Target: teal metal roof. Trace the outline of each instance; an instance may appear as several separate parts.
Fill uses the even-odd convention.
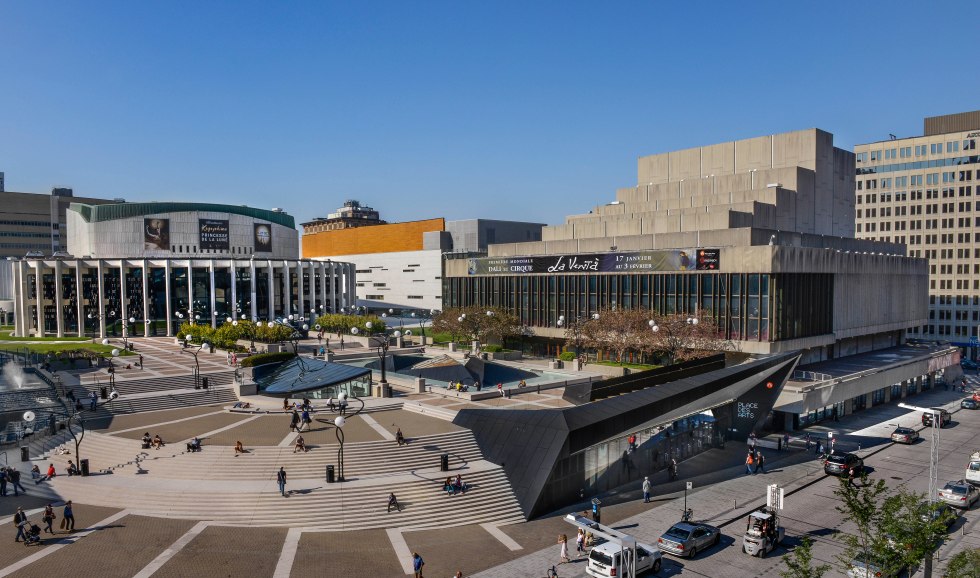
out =
[[[267,394],[294,394],[321,389],[371,375],[371,370],[366,368],[351,366],[309,358],[299,358],[295,357],[283,363],[270,374],[255,379],[261,391]]]
[[[146,202],[144,203],[121,203],[94,205],[79,203],[71,203],[69,209],[80,214],[86,222],[101,222],[164,213],[191,212],[208,211],[235,214],[271,222],[284,226],[295,229],[295,222],[294,217],[285,213],[239,205],[187,202]]]

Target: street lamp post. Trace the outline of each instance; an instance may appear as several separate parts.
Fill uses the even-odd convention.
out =
[[[208,352],[214,347],[209,339],[203,339],[201,343],[196,350],[191,350],[195,363],[192,373],[194,380],[194,389],[200,389],[201,385],[200,371],[198,355],[201,351]],[[186,335],[184,338],[185,349],[193,339],[193,335]]]
[[[342,429],[346,423],[347,417],[352,417],[357,415],[363,411],[365,407],[364,401],[356,395],[353,395],[353,399],[359,402],[360,406],[354,413],[349,416],[341,415],[336,417],[334,421],[335,429],[335,434],[339,445],[337,457],[337,467],[338,481],[342,482],[345,481],[344,470],[344,434]],[[338,396],[338,402],[343,407],[345,406],[349,397],[346,392],[341,392]]]
[[[104,324],[110,319],[117,316],[115,310],[110,310],[103,314],[95,313],[90,313],[86,315],[89,320],[99,320],[101,321],[100,325]],[[116,321],[112,321],[110,327],[114,326]],[[100,336],[105,337],[104,334]]]
[[[390,333],[387,327],[383,330],[377,332],[373,331],[373,323],[369,321],[364,324],[367,330],[368,344],[369,348],[371,339],[375,340],[377,344],[375,347],[380,361],[381,369],[381,379],[379,383],[382,387],[387,386],[386,373],[386,359],[390,344],[390,337],[397,339],[402,338],[402,332],[398,330]],[[350,330],[353,335],[357,335],[361,332],[356,326]]]
[[[85,475],[82,465],[82,460],[80,454],[80,446],[84,438],[85,433],[84,416],[85,410],[74,407],[69,415],[66,427],[73,438],[75,445],[75,454],[76,464],[80,474]],[[109,392],[107,401],[102,404],[103,406],[110,404],[119,397],[118,391],[117,393],[114,388]],[[79,433],[72,429],[73,422],[78,427]],[[98,408],[98,404],[95,410],[89,410],[93,415]]]

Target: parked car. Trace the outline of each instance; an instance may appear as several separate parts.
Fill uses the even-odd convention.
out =
[[[629,561],[629,551],[622,551],[619,545],[612,542],[605,542],[593,548],[590,552],[586,572],[590,576],[601,578],[607,578],[623,576],[623,569]],[[637,576],[649,571],[655,574],[660,571],[662,564],[662,554],[658,548],[637,542],[636,547],[637,556],[636,565]]]
[[[894,563],[889,564],[879,556],[872,553],[864,552],[859,552],[850,563],[847,575],[851,578],[893,578],[898,576],[898,572],[889,572],[884,569],[887,567],[895,567],[898,565]]]
[[[912,444],[920,437],[917,431],[910,428],[898,427],[893,432],[891,435],[891,441],[898,443]]]
[[[944,427],[951,422],[951,415],[947,410],[940,408],[931,408],[940,414],[940,422],[939,427]],[[933,424],[933,412],[923,412],[921,419],[923,426],[931,427]]]
[[[932,520],[943,518],[947,527],[951,526],[955,523],[959,516],[958,512],[944,502],[923,502],[919,505],[926,513],[922,515],[923,521],[929,521],[930,517]]]
[[[978,363],[974,361],[970,360],[961,360],[961,368],[965,370],[969,369],[970,370],[978,370]]]
[[[949,481],[939,492],[940,499],[952,506],[967,509],[971,508],[980,498],[980,490],[965,480]]]
[[[695,557],[697,552],[718,544],[720,540],[720,529],[709,525],[685,522],[676,523],[658,539],[658,546],[661,551],[681,557]]]
[[[980,409],[980,402],[972,397],[962,399],[960,407],[963,409],[968,409],[973,410]]]
[[[976,485],[980,485],[980,450],[972,454],[965,473],[965,479],[970,483]]]
[[[850,469],[854,468],[856,474],[860,474],[864,468],[863,460],[855,454],[849,453],[844,454],[832,454],[828,456],[824,463],[824,470],[826,474],[834,475],[838,476],[847,475]]]

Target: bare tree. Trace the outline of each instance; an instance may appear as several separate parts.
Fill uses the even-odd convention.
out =
[[[433,330],[440,332],[449,332],[454,341],[459,337],[466,336],[483,343],[496,339],[502,340],[508,337],[527,334],[527,330],[515,315],[499,307],[483,307],[472,306],[468,307],[448,309],[442,312],[433,319]]]
[[[578,348],[582,347],[610,351],[615,354],[617,362],[624,363],[626,352],[633,351],[643,354],[649,354],[655,350],[655,341],[649,324],[650,318],[649,312],[641,309],[623,309],[602,309],[592,317],[569,324],[566,330],[566,337]]]
[[[716,352],[731,349],[731,343],[721,338],[715,321],[706,310],[698,310],[694,315],[676,314],[655,317],[650,328],[655,336],[655,349],[667,357],[669,363],[700,358]]]

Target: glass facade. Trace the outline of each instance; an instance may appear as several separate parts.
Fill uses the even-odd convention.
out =
[[[512,310],[524,324],[534,327],[556,327],[559,315],[571,320],[588,316],[600,309],[613,307],[646,308],[661,314],[694,313],[702,308],[717,320],[719,333],[732,340],[774,341],[832,333],[833,276],[828,274],[699,273],[574,275],[547,276],[537,275],[451,277],[444,279],[444,303],[446,307],[495,306]]]

